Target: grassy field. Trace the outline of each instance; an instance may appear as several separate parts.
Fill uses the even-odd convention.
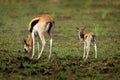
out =
[[[0,3],[0,80],[56,80],[120,80],[120,32],[119,34],[120,26],[120,1],[118,0],[1,0]],[[47,43],[44,51],[39,61],[36,61],[36,57],[32,60],[29,59],[29,54],[24,53],[23,46],[22,42],[23,38],[27,38],[28,32],[27,30],[29,21],[35,16],[42,13],[46,13],[50,15],[54,18],[56,24],[53,31],[53,49],[52,56],[50,60],[48,60],[49,50],[49,41],[48,36],[46,33],[45,35]],[[98,57],[96,60],[94,57],[94,50],[92,46],[91,47],[90,54],[87,61],[82,60],[83,50],[83,46],[78,39],[76,27],[83,27],[85,24],[87,27],[85,31],[85,33],[89,31],[93,31],[96,35],[98,51]],[[37,56],[37,52],[36,50],[36,54]]]

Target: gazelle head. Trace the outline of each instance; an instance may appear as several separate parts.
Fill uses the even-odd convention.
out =
[[[24,40],[24,48],[25,52],[30,53],[31,49],[32,49],[31,45],[28,45],[25,39]]]
[[[79,39],[82,41],[84,40],[84,33],[83,33],[86,27],[82,28],[77,28],[78,34]]]
[[[79,33],[83,33],[86,27],[82,28],[77,28],[77,30]]]

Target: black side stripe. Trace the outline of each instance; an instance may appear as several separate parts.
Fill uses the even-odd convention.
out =
[[[32,22],[31,25],[30,32],[32,32],[33,28],[38,22],[40,20],[36,20]]]

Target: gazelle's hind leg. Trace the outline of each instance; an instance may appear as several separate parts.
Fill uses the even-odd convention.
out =
[[[97,58],[97,51],[96,40],[94,40],[94,44],[95,52],[95,58]]]
[[[87,52],[85,60],[87,60],[89,54],[90,48],[90,46],[87,46],[86,51]]]
[[[90,48],[90,40],[86,41],[86,56],[85,60],[87,60],[89,54]]]
[[[92,39],[91,42],[93,43],[95,51],[95,58],[97,58],[97,49],[96,42],[95,35],[92,35]]]
[[[38,60],[41,56],[45,46],[46,42],[44,37],[44,33],[38,33],[42,42],[42,47],[41,51],[38,55],[38,59],[37,57]]]
[[[50,59],[52,51],[52,32],[49,33],[50,39],[50,50],[49,59]]]
[[[38,49],[38,54],[39,56],[40,45],[39,47],[40,43],[40,36],[38,34],[38,43],[37,41]]]
[[[52,33],[53,25],[55,24],[49,23],[49,25],[48,34],[50,38],[50,53],[48,58],[50,59],[52,51]]]

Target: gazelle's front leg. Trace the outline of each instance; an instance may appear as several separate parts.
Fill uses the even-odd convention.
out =
[[[80,34],[80,32],[78,32],[78,36],[79,40],[81,39]]]
[[[32,47],[32,53],[31,60],[33,58],[35,49],[34,47],[35,45],[35,39],[34,32],[32,32],[32,41],[33,39],[32,44],[33,42]]]
[[[84,41],[84,49],[83,60],[85,58],[86,52],[86,43]]]
[[[45,46],[46,42],[44,36],[44,34],[43,33],[39,33],[41,41],[42,41],[42,47],[41,51],[38,55],[38,59],[37,57],[38,60],[41,56]]]

